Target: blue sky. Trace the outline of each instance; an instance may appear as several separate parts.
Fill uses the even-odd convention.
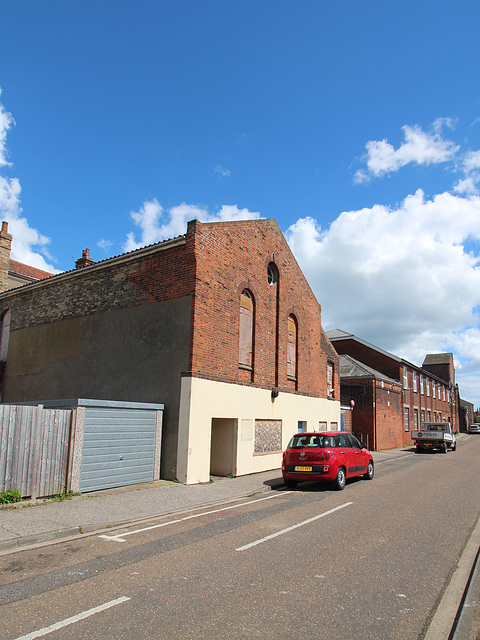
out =
[[[480,140],[479,39],[480,4],[469,2],[300,1],[70,0],[27,1],[0,0],[0,211],[14,237],[13,257],[42,268],[68,271],[87,246],[96,261],[183,232],[188,219],[276,218],[321,304],[324,328],[341,328],[420,365],[427,352],[453,351],[462,396],[480,406],[480,271],[478,266],[480,229]]]

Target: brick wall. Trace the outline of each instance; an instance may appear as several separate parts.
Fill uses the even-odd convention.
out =
[[[202,224],[195,222],[189,224],[187,243],[193,243],[197,270],[194,303],[194,332],[192,338],[190,375],[203,376],[223,381],[267,388],[277,388],[282,392],[293,392],[318,397],[327,397],[327,358],[333,362],[335,374],[335,397],[339,399],[338,368],[338,357],[321,328],[321,309],[275,221],[260,221]],[[253,367],[251,371],[239,368],[239,339],[240,295],[244,288],[251,290],[254,300],[254,344]],[[287,319],[292,313],[297,321],[297,381],[287,379]],[[272,285],[267,282],[267,267],[272,261],[278,269],[278,282]]]
[[[352,431],[365,441],[367,441],[370,448],[379,450],[404,446],[403,422],[402,389],[400,385],[376,379],[372,377],[347,378],[342,384],[342,397],[354,400],[355,404],[352,413]]]
[[[91,267],[63,274],[40,283],[6,293],[0,297],[0,304],[3,310],[10,308],[12,312],[12,331],[62,320],[82,317],[111,310],[140,306],[145,304],[170,300],[193,294],[194,284],[194,266],[193,257],[186,250],[185,244],[137,256],[135,260],[114,260],[103,263],[97,263]]]
[[[403,425],[402,389],[400,385],[396,385],[386,382],[382,383],[378,379],[376,382],[376,449],[380,450],[390,448],[395,448],[404,446],[405,440]],[[411,444],[410,438],[408,444]]]
[[[0,235],[0,292],[5,291],[8,287],[8,274],[10,262],[10,257],[12,237],[8,232],[8,223],[4,221],[1,228]]]
[[[341,355],[349,355],[359,361],[366,364],[377,371],[393,379],[399,379],[399,362],[385,354],[377,351],[352,339],[333,340],[333,344],[337,352]]]
[[[359,439],[367,443],[370,448],[375,448],[373,427],[374,423],[374,378],[361,378],[349,378],[347,382],[342,383],[342,396],[354,401],[355,405],[352,412],[352,429],[353,433],[358,435]]]

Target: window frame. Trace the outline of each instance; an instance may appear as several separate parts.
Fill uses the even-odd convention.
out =
[[[298,377],[298,323],[295,314],[289,314],[287,321],[287,379],[296,382]]]
[[[253,371],[254,363],[254,343],[255,321],[255,299],[253,294],[250,289],[244,288],[240,294],[239,323],[239,343],[238,366],[242,369]],[[250,310],[245,304],[245,298],[250,301]]]

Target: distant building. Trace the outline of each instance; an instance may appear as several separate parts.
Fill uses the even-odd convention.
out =
[[[354,433],[365,431],[371,434],[374,449],[394,448],[411,444],[411,431],[421,428],[422,422],[445,421],[452,422],[454,430],[460,430],[460,400],[458,388],[455,382],[455,373],[452,353],[428,354],[421,368],[365,341],[350,333],[336,329],[326,333],[340,356],[348,356],[355,361],[355,366],[351,371],[346,364],[341,365],[340,380],[342,404],[348,402],[349,398],[356,403],[351,417]],[[365,370],[361,377],[362,365]],[[363,383],[357,382],[362,377]]]
[[[400,382],[389,377],[362,363],[348,355],[340,355],[340,392],[342,405],[348,405],[352,406],[351,416],[353,433],[371,449],[378,450],[403,446],[404,442],[402,430],[398,428],[402,415],[402,386]]]
[[[460,431],[467,431],[469,426],[470,425],[475,423],[474,404],[462,399],[460,401]]]
[[[0,292],[15,288],[51,277],[53,274],[11,259],[10,256],[11,250],[12,236],[8,232],[8,223],[4,221],[1,228],[0,235]]]

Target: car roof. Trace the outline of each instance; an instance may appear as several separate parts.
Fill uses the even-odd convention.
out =
[[[350,432],[342,431],[323,431],[319,432],[315,431],[313,432],[300,432],[293,435],[304,436],[321,436],[319,435],[328,436],[337,435],[349,433]]]

